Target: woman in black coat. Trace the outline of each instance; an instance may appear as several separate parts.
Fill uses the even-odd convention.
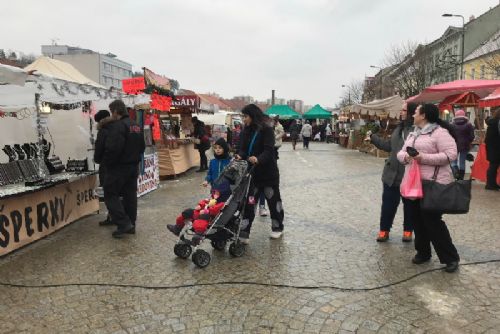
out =
[[[497,175],[497,171],[500,166],[500,107],[497,107],[495,112],[492,118],[488,119],[486,122],[488,126],[486,133],[485,140],[487,159],[489,163],[489,167],[487,173],[487,180],[486,184],[485,189],[497,191],[500,190],[500,186],[496,183]]]
[[[249,104],[242,109],[245,127],[242,131],[240,139],[240,148],[236,159],[241,159],[246,160],[251,164],[255,166],[253,174],[252,183],[250,187],[249,198],[245,211],[241,237],[242,242],[247,243],[252,223],[255,217],[255,203],[262,192],[265,195],[268,205],[272,222],[272,227],[271,238],[275,239],[280,238],[283,232],[283,228],[284,212],[279,188],[280,178],[274,147],[275,141],[273,128],[264,123],[264,115],[260,108],[253,104]]]

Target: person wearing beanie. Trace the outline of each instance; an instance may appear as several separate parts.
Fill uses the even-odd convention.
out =
[[[264,120],[264,114],[260,108],[254,104],[249,104],[242,109],[243,118],[245,126],[241,134],[240,147],[235,159],[247,160],[250,164],[255,166],[253,170],[253,176],[249,192],[249,200],[244,213],[244,220],[248,223],[245,228],[241,231],[240,238],[244,243],[248,243],[248,239],[253,221],[255,217],[255,201],[259,198],[261,193],[265,195],[268,205],[272,222],[272,231],[270,236],[273,240],[281,237],[283,232],[284,211],[279,189],[280,177],[275,151],[275,138],[273,128],[266,124]]]
[[[229,181],[224,179],[218,180],[221,173],[224,169],[229,163],[231,159],[229,152],[230,151],[229,146],[223,138],[219,138],[213,145],[214,157],[210,162],[206,178],[202,185],[206,187],[210,184],[212,191],[217,191],[220,193],[220,197],[218,199],[219,202],[225,202],[229,197],[231,193],[230,185]]]
[[[110,117],[111,115],[108,110],[100,110],[94,115],[94,119],[98,131],[96,140],[94,144],[94,162],[99,164],[99,186],[103,187],[106,174],[106,167],[102,162],[104,158],[105,150],[105,142],[110,130],[110,126],[115,121]],[[99,225],[103,226],[110,225],[114,225],[108,212],[107,218],[103,221],[99,222]]]
[[[475,136],[473,126],[470,122],[465,113],[464,110],[458,110],[455,112],[455,116],[452,122],[455,129],[456,138],[458,155],[457,160],[452,162],[452,166],[454,170],[454,174],[457,179],[463,179],[465,174],[465,169],[466,157],[469,152],[470,148]]]

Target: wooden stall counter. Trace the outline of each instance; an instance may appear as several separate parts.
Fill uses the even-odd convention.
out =
[[[174,143],[170,143],[167,145],[162,143],[157,145],[157,149],[159,160],[160,179],[173,176],[183,173],[192,168],[200,165],[199,151],[194,148],[194,143],[190,140],[177,139]]]
[[[99,210],[99,199],[94,193],[97,177],[94,172],[83,175],[75,176],[63,175],[59,177],[69,177],[62,182],[51,186],[37,188],[33,187],[15,192],[13,191],[0,197],[0,257],[55,232],[61,228],[83,217]]]

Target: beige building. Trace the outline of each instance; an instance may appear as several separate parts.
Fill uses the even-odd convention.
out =
[[[121,88],[121,79],[132,77],[132,65],[124,61],[117,58],[116,55],[110,53],[106,54],[102,54],[88,49],[84,49],[77,47],[73,47],[65,45],[42,45],[42,54],[49,57],[69,63],[79,70],[83,74],[94,81],[99,83],[104,86]]]

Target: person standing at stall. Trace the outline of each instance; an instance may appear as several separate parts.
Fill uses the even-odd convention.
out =
[[[104,156],[105,152],[105,148],[106,138],[108,137],[110,129],[114,121],[114,120],[108,110],[100,110],[95,114],[94,119],[97,124],[98,131],[97,136],[95,143],[94,150],[94,162],[99,164],[99,186],[103,187],[106,174],[106,167],[103,163]],[[109,211],[106,218],[104,221],[99,222],[100,226],[114,225],[111,219]]]
[[[112,116],[115,121],[110,128],[109,133],[105,141],[105,149],[103,163],[106,168],[106,176],[104,182],[104,193],[106,205],[111,215],[111,219],[117,226],[117,230],[113,232],[112,236],[116,238],[120,238],[127,234],[135,234],[137,211],[137,182],[139,167],[138,165],[145,150],[145,145],[144,136],[138,124],[130,119],[126,108],[124,102],[120,100],[115,100],[109,106]]]
[[[193,136],[198,141],[195,144],[195,149],[199,150],[200,160],[200,167],[196,172],[202,172],[208,170],[208,161],[205,152],[209,149],[210,145],[209,137],[206,133],[205,128],[205,124],[201,121],[196,117],[196,116],[192,117],[192,122],[194,127]]]

